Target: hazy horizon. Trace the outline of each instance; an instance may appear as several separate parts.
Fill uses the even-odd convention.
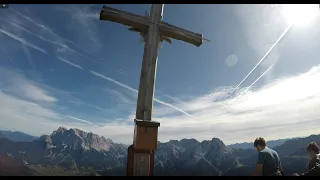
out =
[[[162,143],[166,143],[173,140],[177,140],[179,141],[183,139],[194,139],[200,142],[207,140],[210,140],[214,138],[217,138],[221,140],[226,146],[231,145],[238,144],[249,143],[253,143],[254,140],[255,138],[252,140],[252,142],[239,142],[228,144],[223,141],[224,140],[218,137],[213,137],[210,139],[206,139],[205,139],[201,141],[197,139],[193,138],[188,138],[176,139],[172,139],[168,141],[158,141]],[[46,134],[42,134],[39,136],[35,135],[33,135],[20,131],[12,130],[8,130],[0,129],[0,131],[4,131],[17,132],[22,133],[35,137],[40,138],[40,136],[44,135],[49,135],[52,133]],[[293,137],[281,139],[266,139],[267,143],[269,141],[274,141],[288,139],[300,138],[304,138],[316,134],[310,134],[310,135],[298,137]],[[133,143],[133,142],[125,144],[126,143],[121,143],[122,144],[128,145]],[[119,144],[120,142],[115,141],[112,139],[110,139],[114,142]],[[67,128],[68,130],[73,129],[77,129],[75,128]],[[102,136],[103,135],[98,134],[96,134],[100,136],[101,138]],[[61,126],[56,129],[57,131],[60,127],[64,127],[62,126]],[[105,137],[104,135],[104,137],[108,139],[110,137]],[[54,132],[53,130],[52,134]],[[91,132],[86,132],[89,133]]]

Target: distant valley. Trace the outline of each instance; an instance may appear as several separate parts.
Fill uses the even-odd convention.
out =
[[[24,133],[14,132],[15,135],[1,131],[0,134],[0,175],[18,175],[41,176],[45,175],[58,176],[106,176],[110,175],[123,176],[126,172],[127,150],[127,145],[116,143],[110,139],[88,132],[77,129],[68,129],[61,127],[49,135],[43,135],[39,138],[28,135]],[[226,146],[219,138],[211,138],[213,139],[200,142],[194,139],[171,140],[165,143],[159,143],[158,149],[155,155],[155,176],[162,176],[166,175],[173,176],[188,176],[192,175],[201,176],[227,176],[252,175],[257,159],[257,152],[252,148],[252,144],[248,143],[243,143]],[[305,154],[305,147],[310,141],[320,142],[320,135],[312,135],[308,137],[284,140],[268,141],[269,146],[273,147],[279,154],[282,160],[283,167],[286,175],[290,175],[294,172],[302,173],[307,163],[307,158]]]

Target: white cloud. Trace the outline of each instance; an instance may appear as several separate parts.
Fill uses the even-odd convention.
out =
[[[92,21],[99,21],[99,17],[100,9],[92,10],[91,8],[92,6],[71,5],[66,8],[61,7],[60,10],[62,10],[68,13],[71,18],[71,24],[74,25],[69,28],[74,28],[75,26],[74,27],[75,23],[78,27],[79,25],[82,27],[80,31],[77,27],[77,32],[80,36],[84,35],[88,38],[89,42],[87,40],[86,44],[94,45],[94,47],[99,49],[102,47],[102,43],[100,41],[96,32],[97,32],[97,27],[95,23]],[[91,41],[92,44],[90,44]]]
[[[58,101],[54,96],[49,96],[45,90],[17,72],[6,69],[0,68],[1,85],[0,100],[0,123],[1,129],[8,130],[15,130],[25,132],[29,134],[39,136],[43,134],[50,134],[60,126],[63,126],[69,128],[77,128],[85,130],[89,132],[94,132],[100,135],[104,135],[120,142],[125,139],[125,135],[129,135],[130,131],[132,131],[132,126],[127,124],[129,122],[120,121],[101,124],[100,125],[96,124],[91,121],[76,117],[70,114],[63,115],[51,108],[55,106],[49,106],[47,107],[40,104],[43,102],[47,102],[52,103]],[[70,121],[71,118],[74,121]]]
[[[17,72],[12,71],[0,67],[0,75],[2,78],[2,87],[4,84],[4,89],[19,96],[32,100],[40,102],[47,102],[52,103],[58,101],[55,97],[48,95],[48,93],[44,90],[37,86],[36,83],[27,79],[21,74]]]
[[[22,91],[23,88],[26,97],[27,97],[36,101],[57,102],[57,99],[53,97],[46,94],[45,91],[36,86],[32,84],[28,84],[22,81],[19,81],[22,83],[17,82],[17,86],[14,87],[20,86]]]
[[[172,139],[195,138],[199,140],[211,139],[213,137],[217,137],[221,139],[226,143],[231,143],[247,141],[251,141],[258,136],[262,136],[268,139],[276,139],[297,136],[302,136],[319,133],[320,128],[316,125],[320,123],[320,113],[317,108],[320,106],[320,84],[317,83],[320,76],[320,65],[303,74],[289,77],[281,78],[258,89],[246,93],[234,104],[231,103],[238,97],[231,98],[227,98],[232,88],[220,88],[210,93],[195,100],[174,105],[186,108],[194,113],[194,117],[183,115],[177,116],[165,114],[160,118],[153,119],[162,123],[159,129],[159,141],[167,141]],[[37,104],[18,99],[5,93],[0,93],[0,107],[1,127],[11,129],[21,130],[36,135],[43,133],[49,134],[60,126],[64,126],[68,128],[78,128],[89,132],[93,132],[112,139],[117,142],[128,143],[132,143],[133,133],[133,127],[132,122],[134,118],[134,112],[124,119],[114,119],[112,123],[96,124],[91,121],[84,122],[82,118],[76,118],[72,115],[60,115],[52,110],[44,108]],[[79,121],[72,121],[66,120],[68,116]],[[164,110],[171,107],[163,106]]]
[[[191,101],[175,104],[174,106],[187,109],[189,111],[194,113],[194,117],[183,115],[173,115],[167,112],[173,112],[170,107],[164,106],[155,109],[158,113],[153,120],[161,122],[161,126],[159,130],[159,141],[167,141],[172,139],[195,138],[199,140],[211,139],[213,137],[221,138],[225,143],[231,143],[247,141],[251,141],[257,136],[263,136],[269,139],[276,139],[297,136],[303,136],[318,133],[320,129],[316,127],[316,123],[320,123],[319,117],[320,113],[316,108],[320,105],[320,85],[315,84],[320,77],[320,66],[312,68],[309,72],[299,75],[289,77],[281,78],[258,89],[249,91],[243,94],[241,98],[237,100],[235,104],[232,104],[237,97],[230,98],[228,94],[232,91],[232,87],[227,87],[219,88],[208,94]],[[131,143],[133,130],[132,125],[128,123],[133,121],[134,115],[134,111],[127,119],[117,120],[117,123],[122,122],[122,124],[113,124],[113,126],[126,131],[122,131],[120,135],[116,133],[107,134],[104,130],[110,128],[109,124],[99,128],[87,127],[82,126],[82,129],[95,132],[105,136],[114,138],[114,140],[126,143]]]
[[[16,130],[22,131],[34,135],[39,135],[47,133],[50,131],[54,130],[61,119],[57,113],[48,109],[44,108],[38,104],[23,100],[7,94],[0,92],[0,114],[1,120],[0,118],[1,129]]]
[[[162,140],[168,140],[173,138],[194,137],[200,140],[207,139],[216,136],[228,143],[251,141],[257,136],[264,136],[268,139],[274,139],[298,136],[309,135],[313,133],[319,133],[320,128],[316,128],[315,125],[320,122],[319,116],[320,112],[316,109],[320,104],[320,86],[317,82],[320,77],[320,66],[312,68],[309,72],[300,75],[289,77],[279,79],[260,88],[246,93],[234,104],[232,103],[236,97],[227,99],[217,100],[216,93],[223,97],[227,95],[229,91],[218,90],[213,92],[211,96],[202,97],[197,100],[184,104],[189,111],[197,110],[196,118],[189,118],[184,116],[168,117],[157,119],[161,122],[160,135]]]
[[[60,126],[63,126],[69,128],[77,128],[82,129],[89,132],[92,132],[109,137],[119,142],[128,142],[127,138],[132,130],[133,132],[132,126],[127,125],[121,122],[113,123],[103,124],[103,126],[98,126],[88,121],[78,118],[71,116],[65,116],[58,113],[50,109],[41,106],[41,105],[20,99],[11,95],[0,92],[0,118],[1,116],[0,123],[1,129],[8,130],[12,130],[21,131],[32,135],[39,136],[43,134],[50,134]],[[77,121],[71,121],[67,119],[70,118]]]

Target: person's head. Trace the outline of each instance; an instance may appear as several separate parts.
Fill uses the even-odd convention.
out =
[[[254,142],[254,146],[256,149],[256,150],[260,152],[261,151],[265,148],[267,144],[266,143],[265,139],[261,137],[257,138],[256,138]]]
[[[314,142],[310,142],[312,143],[309,143],[306,149],[307,149],[307,153],[309,158],[310,159],[314,158],[318,153],[319,155],[319,146]]]

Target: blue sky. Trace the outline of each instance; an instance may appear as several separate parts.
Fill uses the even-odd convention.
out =
[[[319,132],[320,128],[315,126],[319,121],[320,90],[319,43],[319,17],[305,26],[293,25],[246,81],[237,89],[234,95],[230,93],[262,58],[288,27],[290,23],[282,5],[181,5],[165,4],[164,9],[164,21],[201,34],[211,40],[198,47],[174,39],[172,45],[164,43],[159,52],[153,120],[161,122],[159,141],[167,141],[171,139],[194,138],[201,140],[218,137],[227,143],[251,141],[257,136],[263,136],[269,139],[274,139],[308,135]],[[0,117],[1,129],[22,131],[34,135],[49,134],[60,126],[71,128],[78,128],[108,137],[118,142],[131,143],[133,133],[133,124],[143,51],[143,45],[138,34],[127,30],[127,26],[99,20],[99,15],[102,5],[12,5],[7,9],[1,9],[0,14],[0,86]],[[143,15],[150,5],[108,5],[112,7]],[[274,66],[252,86],[253,82],[272,65]]]

